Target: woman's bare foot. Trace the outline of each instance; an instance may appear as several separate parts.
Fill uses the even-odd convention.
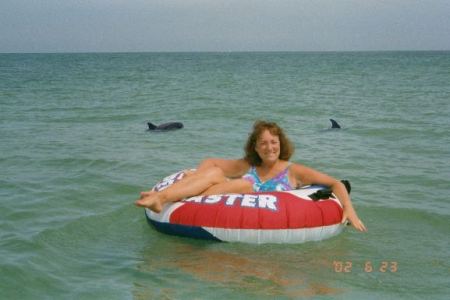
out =
[[[140,198],[138,199],[144,199],[142,198],[148,197],[157,192],[152,190],[150,191],[145,191],[140,193]]]
[[[134,205],[148,208],[153,211],[157,213],[161,212],[162,211],[163,203],[163,199],[160,193],[154,192],[150,192],[148,196],[142,197],[142,192],[141,194],[141,198],[134,203],[136,204]]]

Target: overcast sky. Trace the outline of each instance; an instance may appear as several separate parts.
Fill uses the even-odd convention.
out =
[[[450,50],[450,0],[227,0],[31,0],[0,0],[0,52],[103,52],[154,51],[330,51],[375,50]]]

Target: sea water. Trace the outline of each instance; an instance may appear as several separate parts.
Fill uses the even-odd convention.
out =
[[[122,53],[100,54],[0,54],[0,299],[295,299],[308,298],[331,299],[445,299],[449,296],[450,260],[450,52],[423,52],[249,53]],[[147,225],[143,209],[133,206],[140,191],[149,189],[161,178],[182,169],[195,167],[205,157],[240,158],[243,154],[243,146],[253,123],[257,119],[275,120],[284,128],[297,148],[292,160],[353,183],[352,202],[369,231],[363,234],[349,227],[344,233],[328,240],[295,245],[220,243],[163,235]],[[184,122],[184,128],[173,132],[153,133],[146,131],[147,120],[156,124],[172,121]],[[329,118],[337,120],[343,129],[330,131]]]

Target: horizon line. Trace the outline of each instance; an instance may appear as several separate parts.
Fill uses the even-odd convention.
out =
[[[0,52],[0,54],[132,54],[140,54],[149,53],[161,54],[194,53],[353,53],[388,52],[449,52],[450,49],[444,49],[438,50],[434,49],[424,50],[413,50],[408,50],[188,50],[175,50],[145,51],[99,51],[56,51],[18,52]]]

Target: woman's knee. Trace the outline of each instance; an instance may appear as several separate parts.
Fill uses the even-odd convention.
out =
[[[207,169],[202,172],[204,174],[201,174],[210,180],[212,184],[217,184],[225,182],[227,179],[224,174],[223,170],[221,168],[217,167],[214,166]]]

